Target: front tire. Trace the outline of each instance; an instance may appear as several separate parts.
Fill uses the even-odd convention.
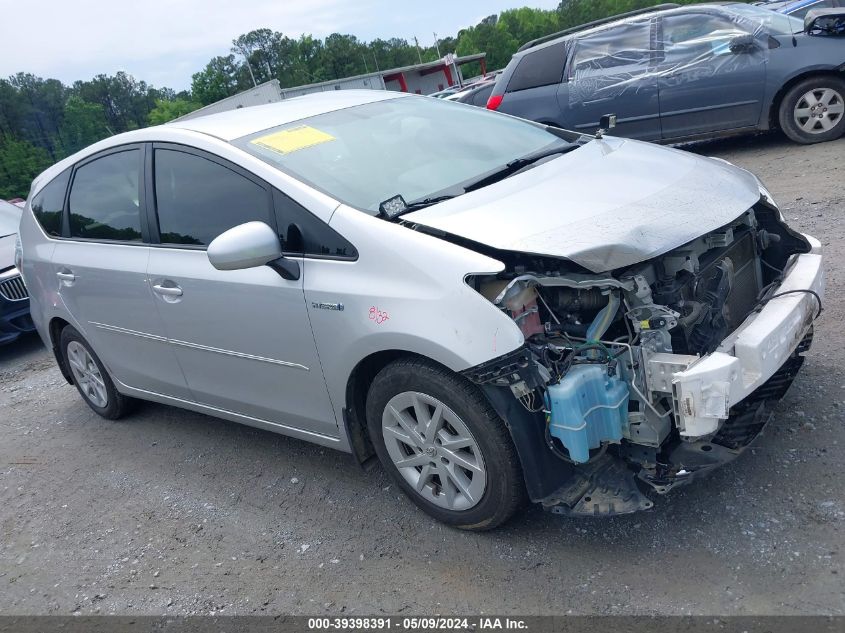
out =
[[[374,379],[367,397],[367,419],[369,433],[381,463],[398,486],[425,512],[442,522],[466,530],[481,531],[495,528],[510,518],[525,501],[525,492],[521,467],[509,433],[491,405],[472,383],[428,361],[408,358],[395,361],[383,369]]]
[[[67,326],[61,332],[60,347],[64,360],[74,379],[74,383],[83,399],[95,413],[107,419],[116,420],[126,415],[131,407],[132,399],[118,392],[104,366],[91,347],[78,331],[71,326]]]
[[[831,76],[820,76],[809,78],[798,83],[787,92],[779,107],[779,124],[786,136],[797,143],[808,144],[834,140],[845,134],[845,80]]]

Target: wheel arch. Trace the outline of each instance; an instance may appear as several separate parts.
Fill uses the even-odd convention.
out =
[[[547,448],[543,434],[543,417],[541,413],[531,413],[519,404],[508,388],[476,385],[483,398],[487,400],[496,411],[504,423],[514,444],[522,470],[527,493],[532,501],[537,502],[549,496],[573,477],[573,466],[554,456]],[[347,382],[343,421],[351,452],[360,465],[367,470],[378,461],[367,430],[366,413],[367,394],[374,377],[387,365],[401,358],[414,358],[424,360],[457,375],[462,374],[425,355],[403,350],[391,349],[373,353],[361,360],[352,371]]]
[[[52,350],[62,375],[69,384],[74,384],[73,378],[60,347],[61,334],[65,327],[72,325],[67,321],[60,317],[54,317],[49,321],[48,330]]]
[[[436,360],[422,354],[400,349],[386,349],[369,354],[358,362],[349,375],[345,390],[343,413],[343,424],[352,454],[364,468],[376,462],[376,455],[367,431],[366,412],[367,394],[374,378],[387,365],[401,358],[413,358],[422,359],[442,367],[448,371],[452,370]]]
[[[832,77],[840,79],[845,79],[845,65],[837,68],[819,69],[808,70],[800,73],[792,77],[786,82],[781,87],[776,93],[770,105],[768,117],[769,129],[780,129],[779,118],[779,113],[782,102],[788,92],[796,85],[804,80],[816,77]]]

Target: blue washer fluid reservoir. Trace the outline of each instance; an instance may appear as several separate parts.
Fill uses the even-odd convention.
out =
[[[573,366],[560,382],[549,386],[546,393],[547,419],[550,425],[550,434],[559,439],[575,463],[586,463],[589,459],[589,450],[599,448],[603,441],[617,442],[621,441],[623,425],[627,422],[629,392],[627,384],[617,377],[608,375],[607,364],[582,364]]]

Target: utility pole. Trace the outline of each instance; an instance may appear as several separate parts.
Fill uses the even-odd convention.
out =
[[[418,56],[420,64],[422,64],[421,51],[418,40],[416,36],[414,36],[414,38],[416,46],[418,52]]]
[[[254,87],[257,87],[257,83],[252,70],[248,55],[243,47],[237,47],[243,56],[246,62],[251,79],[253,83]]]
[[[441,54],[439,48],[439,41],[436,32],[433,32],[437,54],[439,60],[441,58]]]
[[[364,64],[365,68],[365,73],[369,74],[368,68],[364,53],[362,51],[362,60]]]

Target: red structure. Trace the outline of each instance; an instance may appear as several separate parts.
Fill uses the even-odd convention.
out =
[[[485,53],[460,57],[454,57],[452,63],[447,63],[443,59],[431,62],[400,68],[383,71],[382,75],[386,88],[406,92],[413,92],[419,94],[429,94],[441,90],[445,87],[463,83],[464,79],[461,72],[460,67],[468,63],[476,62],[480,65],[481,75],[486,75],[487,70]],[[391,86],[387,84],[391,82],[396,82]]]

